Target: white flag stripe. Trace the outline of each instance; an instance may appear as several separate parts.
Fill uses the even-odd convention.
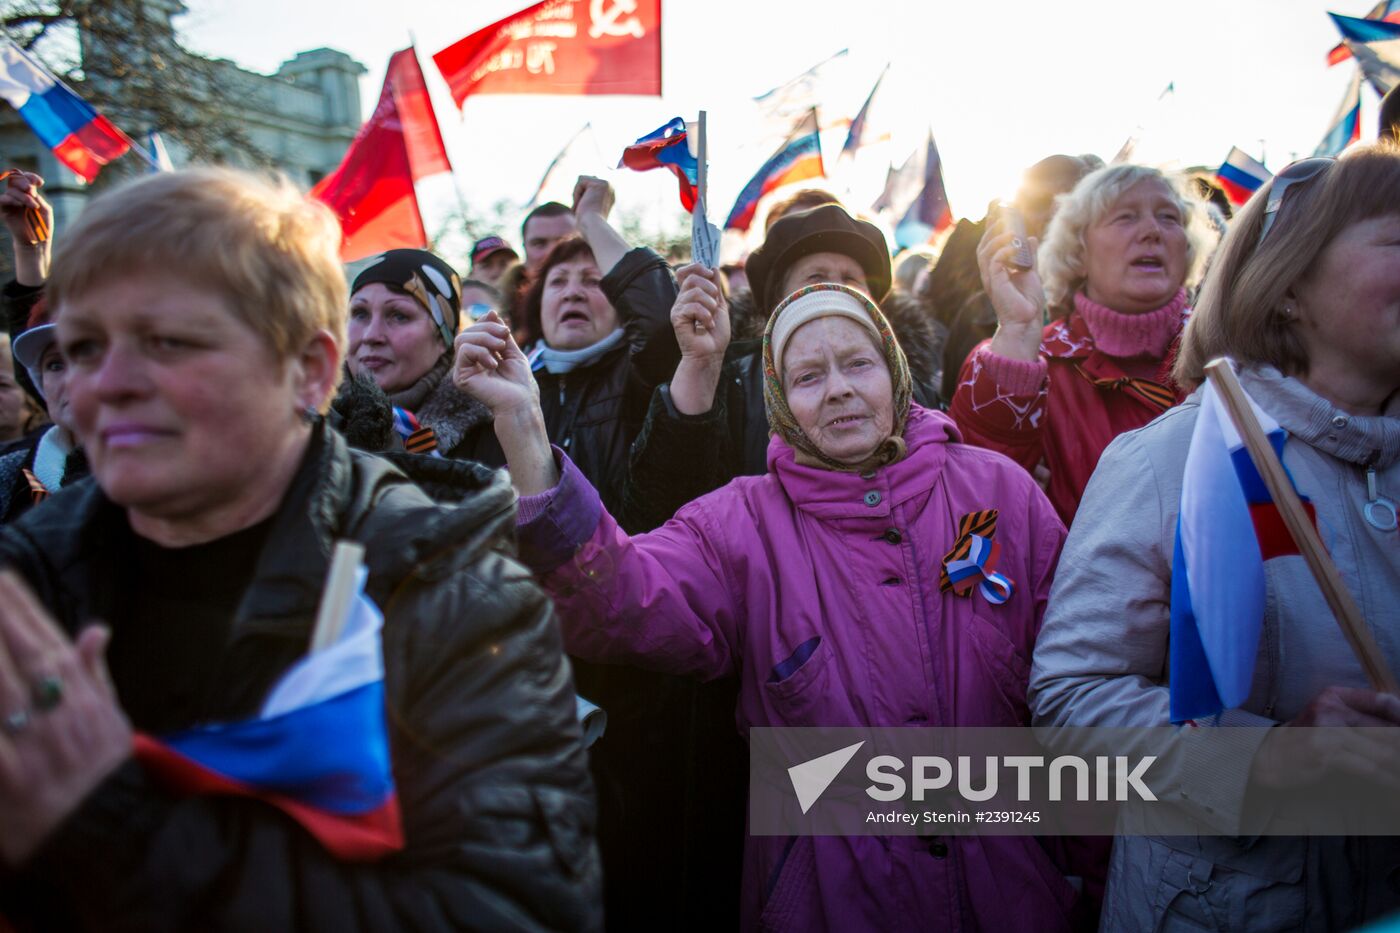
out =
[[[329,647],[306,656],[288,671],[270,693],[260,715],[265,719],[329,699],[383,679],[383,658],[380,638],[383,621],[381,612],[364,592],[368,572],[362,567],[358,571],[356,597],[351,603],[349,615],[338,640]]]

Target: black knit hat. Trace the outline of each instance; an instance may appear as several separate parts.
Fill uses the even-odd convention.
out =
[[[871,297],[878,303],[888,295],[892,277],[890,256],[884,236],[873,224],[853,218],[840,205],[830,204],[782,217],[768,232],[765,241],[746,261],[745,270],[752,290],[764,314],[770,313],[785,296],[782,292],[783,279],[791,266],[805,256],[820,252],[844,254],[855,260],[864,270]]]
[[[351,287],[352,295],[365,285],[377,283],[393,286],[406,292],[419,301],[432,318],[446,347],[450,349],[460,323],[461,305],[461,280],[449,264],[431,252],[415,249],[393,249],[372,258],[368,266],[357,275]]]

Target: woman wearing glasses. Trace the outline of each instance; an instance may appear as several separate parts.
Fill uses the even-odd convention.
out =
[[[1066,524],[1072,522],[1081,494],[1104,448],[1121,432],[1140,427],[1179,400],[1168,378],[1169,354],[1188,315],[1188,291],[1211,243],[1200,204],[1173,179],[1145,166],[1113,165],[1089,173],[1062,199],[1037,260],[1034,239],[1022,245],[1002,220],[990,226],[977,250],[983,286],[998,316],[997,332],[965,360],[950,410],[968,442],[1001,452],[1031,471],[1042,465],[1049,470],[1047,494]],[[1018,252],[1028,265],[1016,264]]]
[[[1299,492],[1315,505],[1318,532],[1392,671],[1400,666],[1400,540],[1394,505],[1400,498],[1400,148],[1379,145],[1355,150],[1339,160],[1308,160],[1285,169],[1238,214],[1208,275],[1182,343],[1173,374],[1183,386],[1200,386],[1207,361],[1225,355],[1235,360],[1244,389],[1288,433],[1281,457]],[[1033,663],[1030,703],[1038,725],[1166,726],[1169,721],[1169,638],[1174,536],[1187,454],[1200,407],[1199,393],[1147,426],[1109,444],[1087,489],[1063,555]],[[1325,766],[1353,767],[1321,751],[1302,766],[1279,762],[1278,731],[1261,728],[1248,732],[1254,753],[1216,764],[1206,780],[1179,779],[1182,804],[1220,836],[1118,837],[1111,863],[1104,930],[1347,929],[1400,907],[1400,842],[1382,838],[1237,836],[1248,785],[1276,789],[1309,785]],[[1249,695],[1242,707],[1221,714],[1221,726],[1400,726],[1400,698],[1373,692],[1301,558],[1282,556],[1265,561],[1266,609]],[[1172,741],[1191,742],[1199,730],[1182,729]]]

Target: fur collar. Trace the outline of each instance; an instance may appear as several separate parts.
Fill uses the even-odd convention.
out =
[[[431,427],[437,436],[439,450],[446,455],[451,453],[472,430],[484,424],[490,424],[492,418],[488,408],[469,394],[459,389],[450,377],[443,377],[428,394],[423,403],[413,412],[423,426]]]

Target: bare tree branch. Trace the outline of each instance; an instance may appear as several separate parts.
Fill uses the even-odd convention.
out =
[[[243,126],[241,100],[248,93],[247,81],[233,63],[205,58],[181,47],[167,14],[147,0],[0,0],[0,23],[11,38],[41,58],[60,78],[75,85],[93,106],[136,137],[151,127],[178,141],[195,161],[269,165],[271,159],[255,145]],[[117,164],[98,178],[98,186],[141,168]]]

